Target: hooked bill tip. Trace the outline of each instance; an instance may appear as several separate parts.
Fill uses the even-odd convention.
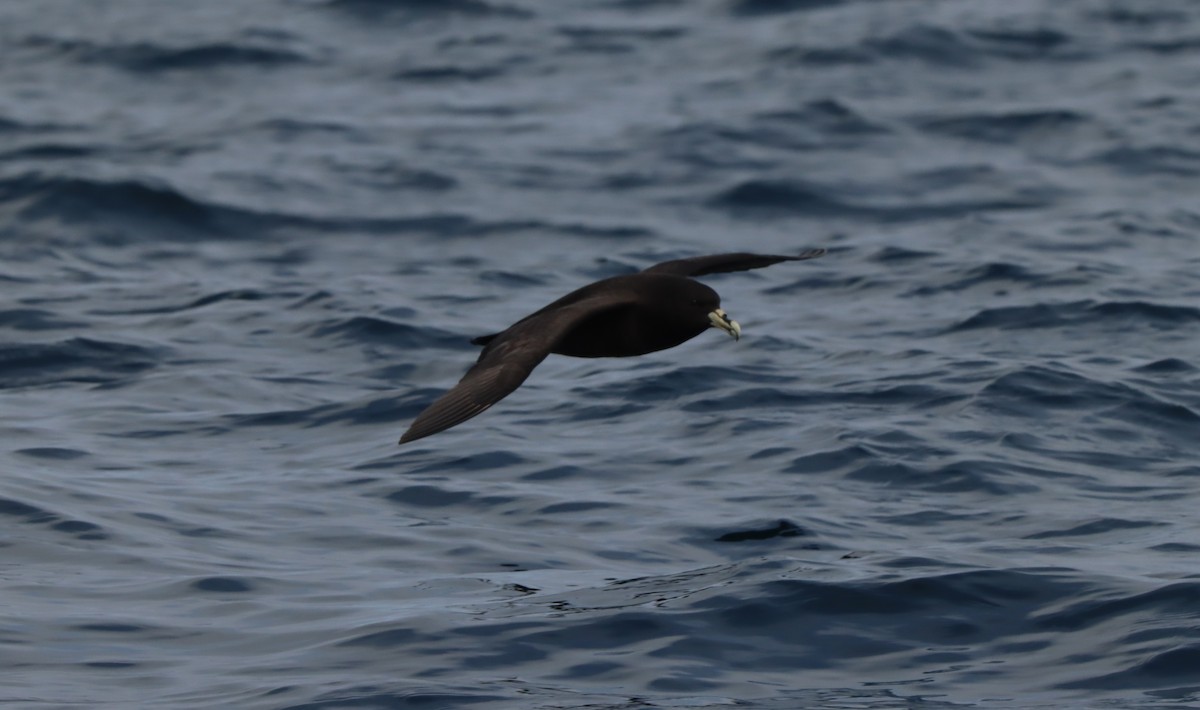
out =
[[[709,319],[712,326],[720,329],[726,332],[736,340],[740,340],[741,329],[740,324],[730,318],[723,310],[719,308],[709,313]]]

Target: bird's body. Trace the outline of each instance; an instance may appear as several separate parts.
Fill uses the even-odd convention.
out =
[[[576,290],[523,319],[506,331],[472,340],[476,345],[486,345],[523,323],[568,308],[580,309],[580,304],[590,307],[585,315],[573,322],[550,347],[549,353],[578,357],[625,357],[641,355],[676,346],[711,327],[707,313],[719,307],[719,296],[710,288],[699,282],[680,276],[640,273],[603,279]],[[689,306],[693,300],[705,307],[702,317],[680,318],[676,307]]]
[[[759,268],[783,261],[817,258],[826,252],[816,248],[794,256],[723,254],[664,262],[634,274],[603,279],[573,291],[500,332],[471,340],[485,349],[457,385],[424,410],[400,439],[402,444],[442,431],[473,417],[516,389],[545,357],[551,353],[577,357],[631,357],[670,348],[691,339],[712,326],[723,330],[738,339],[741,327],[720,309],[720,298],[713,289],[688,277],[714,273]]]

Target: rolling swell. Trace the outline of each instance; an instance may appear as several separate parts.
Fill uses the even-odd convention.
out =
[[[363,17],[440,17],[461,15],[483,17],[522,18],[533,14],[519,8],[501,3],[492,3],[481,0],[402,0],[395,2],[384,0],[325,0],[323,5],[331,9],[350,13]]]
[[[0,69],[0,438],[6,445],[0,488],[0,641],[7,701],[33,707],[316,708],[1133,708],[1198,706],[1196,533],[1200,383],[1194,83],[1200,8],[1189,3],[780,1],[262,0],[253,4],[43,1],[0,4],[7,60]],[[787,254],[827,246],[822,260],[703,277],[745,329],[739,342],[709,331],[677,348],[630,359],[546,358],[518,389],[477,418],[412,445],[395,445],[406,425],[471,367],[480,351],[470,343],[586,283],[692,255],[737,251]]]
[[[770,562],[703,569],[673,577],[648,577],[547,597],[537,591],[507,600],[503,607],[479,608],[476,625],[446,638],[435,633],[426,619],[351,632],[340,644],[348,653],[359,649],[418,650],[470,668],[534,668],[550,660],[577,671],[594,693],[619,677],[663,693],[688,688],[717,696],[745,693],[742,674],[749,670],[782,680],[798,671],[819,676],[909,653],[940,675],[988,683],[1043,682],[1055,673],[1036,662],[1042,654],[1078,650],[1076,660],[1066,669],[1061,688],[1154,686],[1150,678],[1177,674],[1190,657],[1190,647],[1172,648],[1165,615],[1184,611],[1187,597],[1196,593],[1192,583],[1135,587],[1098,583],[1064,570],[1014,569],[961,571],[944,574],[920,574],[900,581],[882,576],[856,580],[820,582],[791,578],[796,572]],[[1108,627],[1115,619],[1146,624],[1140,651],[1115,657],[1085,652],[1120,639]],[[619,660],[625,652],[650,645],[649,657],[671,670],[656,678]],[[900,667],[890,677],[894,685],[919,681],[920,672]],[[512,650],[504,657],[476,651],[481,641]],[[1078,676],[1105,666],[1114,670],[1089,682]],[[560,621],[553,624],[542,618],[541,609],[553,609]],[[1012,652],[1014,656],[999,666],[989,659]],[[810,659],[800,669],[794,658]],[[553,687],[540,691],[554,698]]]
[[[115,223],[121,225],[135,224],[140,230],[157,225],[172,228],[165,234],[234,233],[247,230],[256,223],[261,223],[252,212],[204,203],[166,185],[133,180],[106,181],[29,173],[0,180],[0,204],[6,204],[15,218],[28,223],[46,222],[76,224]]]
[[[1087,116],[1077,111],[1048,109],[1042,110],[1007,112],[999,114],[970,115],[948,118],[935,118],[924,121],[922,127],[926,130],[978,141],[1006,144],[1032,137],[1044,140],[1051,140],[1087,126],[1088,122]]]
[[[939,203],[896,205],[852,199],[839,195],[847,191],[794,180],[766,180],[752,179],[730,187],[712,198],[709,204],[739,213],[749,213],[819,217],[845,217],[897,221],[959,218],[980,212],[1032,209],[1046,204],[1046,194],[1037,195],[1031,190],[1020,190],[1018,194],[974,200],[949,200]],[[941,179],[935,175],[915,176],[919,180]]]
[[[57,53],[66,59],[84,64],[106,64],[135,73],[151,73],[182,70],[208,70],[226,67],[260,68],[307,62],[305,55],[290,50],[247,43],[221,42],[175,47],[145,42],[125,45],[97,44],[87,41],[37,36],[28,39],[25,44],[40,51]]]
[[[986,309],[953,326],[950,332],[988,328],[1006,329],[1017,328],[1037,328],[1088,325],[1128,327],[1142,325],[1160,328],[1173,328],[1200,321],[1200,308],[1171,305],[1140,301],[1095,302],[1089,300],[1062,304],[1039,304]]]
[[[166,353],[161,349],[116,342],[78,337],[53,343],[0,344],[0,387],[4,389],[52,384],[60,382],[113,383],[124,381],[159,365]]]
[[[108,539],[109,535],[99,525],[81,520],[67,518],[34,505],[11,499],[0,498],[0,515],[12,522],[22,524],[43,526],[54,532],[68,535],[82,541],[96,541]],[[24,455],[51,458],[62,457],[62,454],[51,455],[47,452],[27,450]]]
[[[356,316],[313,325],[311,332],[314,337],[320,339],[335,339],[342,342],[350,342],[362,345],[368,344],[385,345],[400,349],[426,348],[431,347],[458,350],[463,350],[469,338],[455,334],[429,328],[417,328],[413,326],[394,322],[387,319],[363,316]]]
[[[57,233],[60,224],[84,226],[99,233],[113,244],[136,242],[142,234],[153,233],[155,239],[186,241],[207,238],[249,239],[273,237],[283,240],[297,234],[327,234],[364,233],[380,235],[430,234],[446,237],[473,237],[499,233],[543,232],[556,235],[621,239],[650,235],[650,229],[607,223],[590,223],[569,219],[562,221],[481,219],[460,213],[430,213],[396,217],[319,216],[293,212],[272,211],[200,199],[162,182],[137,180],[99,180],[31,173],[0,180],[0,214],[10,214],[22,223],[22,229],[39,237]],[[429,178],[417,177],[419,189],[427,187]]]
[[[0,202],[16,203],[16,216],[27,222],[49,221],[93,225],[101,229],[107,224],[136,226],[135,232],[158,227],[168,227],[160,235],[178,239],[205,236],[255,236],[289,228],[313,231],[343,229],[361,231],[419,231],[458,232],[471,229],[472,219],[455,215],[436,215],[402,219],[324,219],[291,214],[273,213],[203,201],[167,185],[133,180],[104,181],[28,174],[0,182]]]

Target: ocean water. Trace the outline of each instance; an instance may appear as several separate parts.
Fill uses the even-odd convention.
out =
[[[1200,4],[1178,0],[271,0],[187,3],[152,0],[40,0],[0,3],[0,679],[4,708],[423,708],[1200,708]],[[477,419],[401,448],[395,443],[407,424],[475,360],[469,338],[497,330],[582,284],[677,257],[736,250],[782,253],[828,246],[824,259],[706,278],[744,329],[740,343],[713,331],[675,349],[632,360],[548,358],[519,390]]]

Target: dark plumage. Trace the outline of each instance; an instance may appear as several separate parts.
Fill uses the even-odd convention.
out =
[[[553,353],[577,357],[629,357],[674,347],[715,326],[738,339],[741,327],[720,309],[720,298],[713,289],[688,277],[761,268],[780,262],[813,259],[826,253],[825,249],[812,249],[793,256],[729,253],[663,262],[635,274],[604,279],[575,290],[500,332],[476,338],[471,343],[485,346],[479,357],[457,385],[423,411],[399,440],[403,444],[445,430],[477,415],[515,390],[547,355]]]

